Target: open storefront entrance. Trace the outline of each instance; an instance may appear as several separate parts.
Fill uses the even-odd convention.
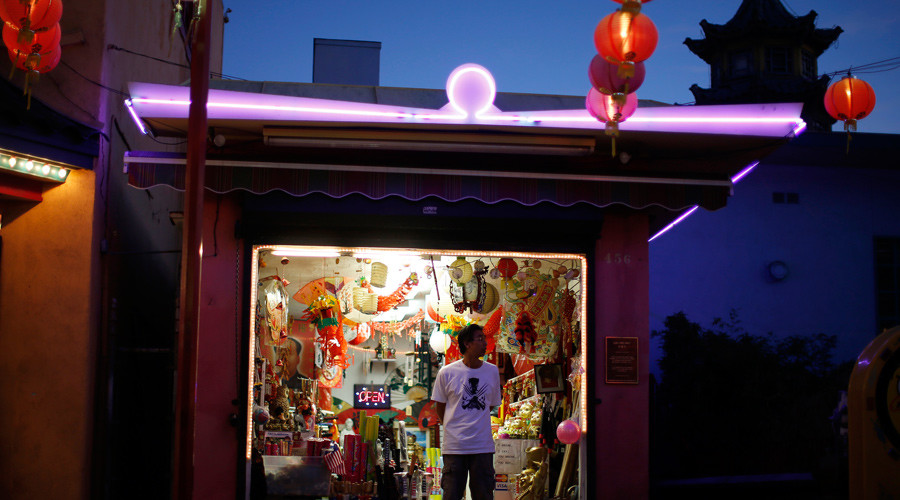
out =
[[[484,327],[488,345],[485,360],[497,366],[502,386],[502,404],[493,411],[492,431],[495,442],[495,498],[515,498],[520,493],[544,491],[542,497],[560,496],[579,485],[578,445],[587,429],[587,415],[583,411],[587,380],[584,352],[587,314],[586,257],[578,254],[505,252],[501,249],[454,250],[394,248],[354,248],[262,245],[253,247],[249,351],[247,458],[262,468],[268,495],[331,495],[342,493],[380,498],[419,498],[439,493],[441,429],[431,395],[437,371],[461,356],[454,335],[466,324],[476,322]],[[261,475],[251,479],[251,490],[261,489]]]

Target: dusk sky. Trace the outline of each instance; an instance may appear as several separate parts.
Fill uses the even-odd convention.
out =
[[[584,95],[590,87],[586,69],[595,52],[592,33],[599,20],[620,6],[609,0],[508,1],[460,0],[449,2],[398,0],[333,0],[325,3],[300,0],[224,0],[224,6],[233,10],[225,27],[224,74],[249,80],[311,82],[313,38],[330,38],[382,42],[380,85],[421,88],[444,88],[446,78],[456,66],[469,62],[479,63],[492,72],[500,92]],[[818,59],[820,75],[892,59],[893,64],[876,73],[853,72],[873,86],[878,100],[873,115],[859,122],[859,132],[900,133],[900,41],[900,0],[873,0],[864,4],[832,0],[782,0],[789,11],[802,16],[815,9],[819,28],[841,27],[845,33]],[[659,46],[646,64],[647,78],[638,93],[640,98],[682,104],[694,102],[689,87],[695,83],[706,89],[710,84],[708,66],[682,43],[687,38],[702,38],[700,19],[722,25],[734,15],[742,0],[655,0],[644,5],[643,12],[653,20],[659,31]]]

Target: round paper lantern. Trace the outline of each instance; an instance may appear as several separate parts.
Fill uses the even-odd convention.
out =
[[[495,309],[499,304],[499,300],[500,298],[499,293],[495,286],[489,283],[485,283],[485,299],[481,309],[477,312],[484,314],[489,313]]]
[[[36,31],[53,26],[60,21],[62,14],[62,0],[0,0],[0,17],[7,23],[20,28],[24,28]]]
[[[472,265],[468,263],[464,257],[458,257],[449,267],[449,275],[457,284],[462,285],[468,282],[473,277],[473,270]]]
[[[604,94],[609,94],[620,93],[627,94],[635,92],[642,84],[645,78],[646,70],[643,62],[635,63],[633,76],[627,77],[623,77],[619,76],[619,71],[620,66],[610,63],[601,56],[597,55],[593,57],[589,66],[588,76],[592,86],[600,92]]]
[[[607,123],[607,125],[623,122],[635,112],[638,102],[636,94],[632,93],[626,95],[624,105],[617,102],[616,96],[612,95],[603,94],[593,88],[590,89],[586,99],[586,107],[590,114],[597,119]]]
[[[618,65],[641,62],[649,58],[655,50],[658,40],[658,33],[654,24],[647,16],[622,10],[618,10],[602,19],[595,29],[594,40],[598,53],[609,61]]]
[[[586,107],[588,111],[594,118],[606,123],[605,134],[611,136],[611,155],[615,157],[615,137],[617,137],[619,132],[618,123],[623,122],[635,112],[638,104],[638,100],[635,93],[631,93],[626,95],[618,94],[609,95],[601,93],[595,89],[591,87],[586,98]]]
[[[503,278],[502,287],[504,290],[507,288],[508,282],[513,276],[515,276],[518,270],[518,266],[514,260],[510,258],[501,258],[498,263],[496,269],[498,269],[501,277]]]
[[[876,101],[874,90],[868,83],[852,76],[848,76],[830,85],[825,94],[824,103],[826,110],[833,118],[843,121],[845,131],[856,130],[856,121],[866,117],[873,111]]]
[[[429,344],[432,349],[438,353],[444,353],[449,348],[452,343],[452,338],[448,335],[438,330],[436,330],[431,336],[429,340]]]
[[[39,54],[47,53],[54,49],[59,47],[61,38],[61,31],[59,25],[55,24],[50,28],[46,30],[34,33],[30,40],[24,42],[20,36],[21,30],[7,23],[3,24],[2,36],[3,40],[9,51],[26,55],[34,53]]]
[[[581,434],[581,430],[579,424],[573,420],[568,419],[562,421],[557,428],[557,437],[561,443],[568,444],[573,444],[579,441]]]

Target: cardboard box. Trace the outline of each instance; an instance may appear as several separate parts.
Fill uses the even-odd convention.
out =
[[[497,439],[495,443],[494,466],[496,474],[519,474],[525,467],[525,451],[532,447],[539,445],[539,441],[532,439]]]

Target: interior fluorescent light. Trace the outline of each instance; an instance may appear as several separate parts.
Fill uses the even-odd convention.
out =
[[[291,257],[339,257],[341,254],[337,250],[321,249],[287,248],[272,249],[271,254],[276,256]]]

